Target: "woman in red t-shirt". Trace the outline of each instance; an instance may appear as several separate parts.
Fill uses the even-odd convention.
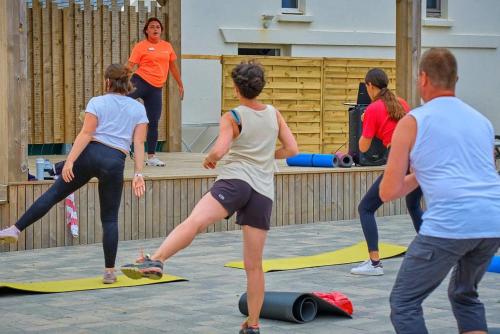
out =
[[[375,68],[367,72],[365,79],[367,90],[372,102],[367,108],[363,116],[363,128],[362,135],[359,141],[359,148],[361,152],[367,152],[374,137],[380,139],[385,147],[390,148],[393,133],[398,121],[404,117],[409,110],[408,104],[402,99],[396,96],[388,87],[389,79],[383,70]],[[380,260],[378,248],[378,232],[375,217],[375,212],[383,203],[379,195],[379,187],[382,179],[382,175],[376,179],[359,204],[358,210],[363,231],[367,243],[370,259],[351,270],[351,274],[376,276],[383,275],[383,268]],[[422,212],[420,204],[422,193],[420,187],[406,196],[406,204],[415,229],[418,233],[422,220]]]
[[[162,24],[158,18],[152,17],[146,23],[143,29],[143,32],[146,38],[135,45],[129,58],[128,63],[128,67],[134,71],[131,81],[135,88],[135,90],[127,96],[135,99],[140,98],[143,100],[149,122],[147,136],[147,149],[148,157],[146,164],[152,166],[163,166],[166,164],[155,156],[156,147],[158,138],[158,123],[161,115],[162,107],[162,88],[168,77],[169,72],[171,72],[178,85],[180,98],[183,98],[184,90],[180,74],[175,63],[177,57],[170,43],[161,39],[161,34],[163,30]]]

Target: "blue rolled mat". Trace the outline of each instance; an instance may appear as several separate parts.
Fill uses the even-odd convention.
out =
[[[489,266],[487,270],[489,272],[500,273],[500,256],[494,256],[491,261]]]
[[[313,164],[312,162],[314,154],[306,153],[300,153],[297,155],[286,159],[286,161],[288,166],[313,167]]]
[[[312,166],[315,167],[338,167],[338,165],[339,161],[337,156],[332,154],[314,154],[312,158]]]

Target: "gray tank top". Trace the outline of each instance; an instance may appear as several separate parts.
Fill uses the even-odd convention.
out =
[[[273,200],[274,198],[274,179],[275,163],[274,158],[279,128],[277,118],[277,111],[272,105],[267,105],[267,108],[261,111],[254,110],[245,106],[238,106],[235,110],[241,121],[242,129],[238,137],[234,139],[229,152],[225,160],[226,162],[220,170],[217,180],[222,179],[237,179],[245,181],[257,192]]]

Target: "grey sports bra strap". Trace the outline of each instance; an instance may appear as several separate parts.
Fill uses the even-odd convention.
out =
[[[238,126],[238,128],[241,134],[241,132],[242,128],[240,116],[238,114],[235,109],[233,109],[230,111],[235,121]]]

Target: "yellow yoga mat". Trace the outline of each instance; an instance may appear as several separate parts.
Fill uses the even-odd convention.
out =
[[[54,281],[26,282],[0,282],[0,291],[5,289],[10,290],[15,290],[39,293],[55,293],[87,290],[104,289],[135,286],[154,284],[181,281],[187,280],[181,277],[164,274],[162,278],[158,280],[153,280],[144,278],[137,280],[130,279],[123,275],[117,275],[117,282],[110,284],[102,284],[102,276],[88,278]]]
[[[316,267],[344,264],[359,262],[366,260],[368,256],[368,251],[366,243],[364,241],[357,244],[337,250],[309,256],[305,256],[273,259],[263,260],[263,266],[264,272],[291,270]],[[407,249],[407,247],[392,244],[380,243],[379,248],[380,255],[382,259],[396,256],[405,253]],[[229,262],[225,264],[225,267],[244,269],[243,261],[238,261],[236,262]]]

